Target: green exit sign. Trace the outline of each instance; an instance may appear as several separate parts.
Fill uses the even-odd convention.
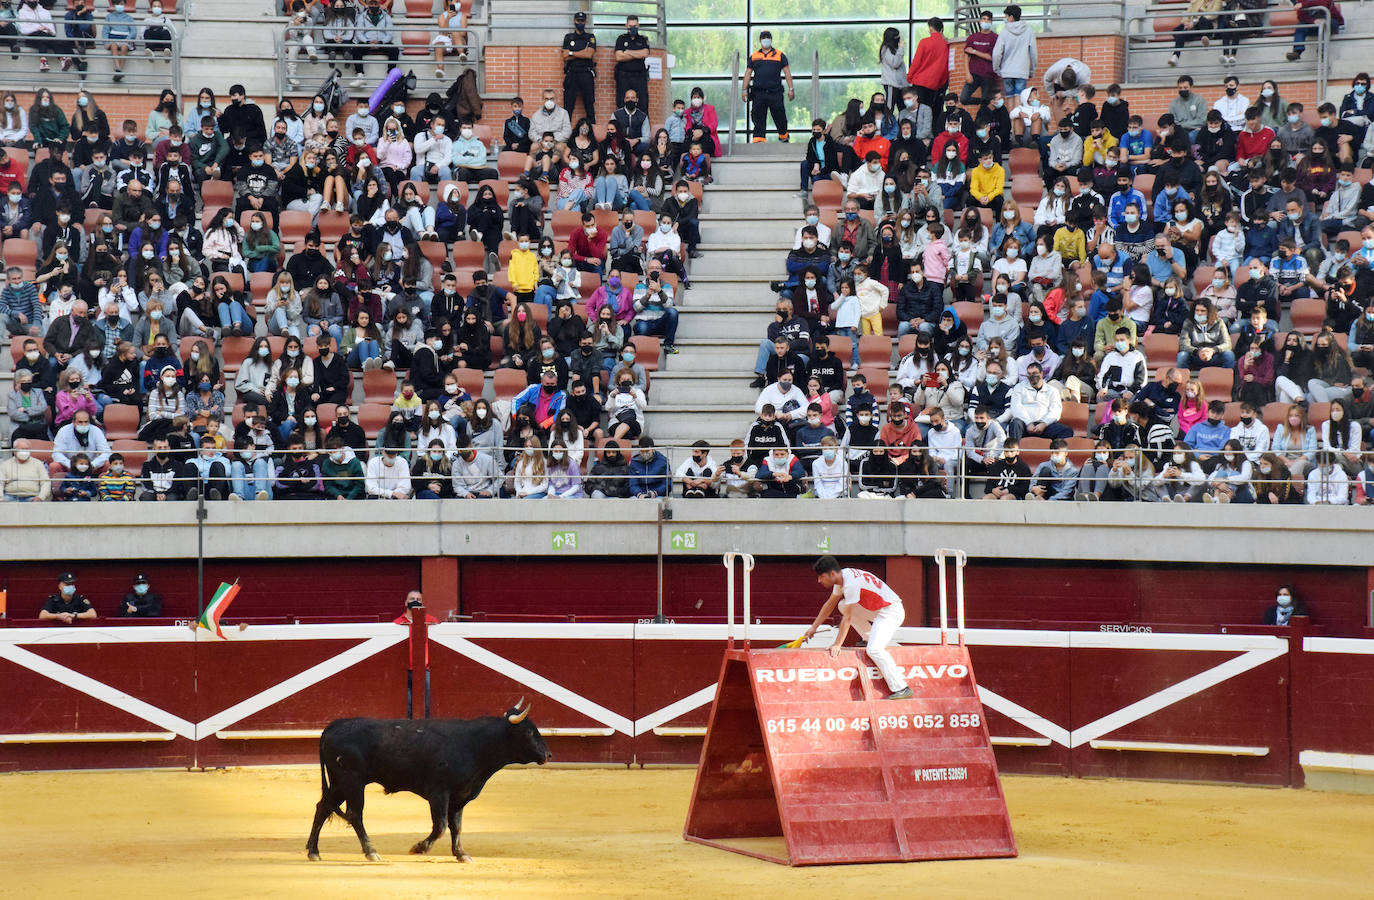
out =
[[[553,531],[551,541],[552,549],[565,551],[576,550],[578,546],[578,535],[576,531]]]
[[[697,549],[697,532],[693,531],[673,531],[671,535],[671,548],[677,550],[693,550]]]

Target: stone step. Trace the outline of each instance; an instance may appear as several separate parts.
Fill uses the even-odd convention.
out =
[[[674,371],[736,372],[747,378],[752,374],[752,367],[757,353],[758,339],[732,337],[719,339],[703,338],[680,338],[677,343],[679,354],[670,358],[668,369]]]
[[[695,284],[679,305],[684,312],[702,307],[718,306],[735,308],[742,311],[756,311],[770,309],[776,297],[765,285],[761,290],[758,284],[739,285],[721,282],[713,283]]]
[[[712,170],[713,181],[710,191],[720,187],[774,187],[795,190],[799,190],[799,163],[795,160],[783,162],[767,162],[748,160],[731,160],[727,158],[714,163]]]
[[[661,370],[653,374],[651,387],[652,399],[651,407],[659,405],[689,405],[702,403],[708,397],[711,404],[751,405],[755,400],[759,391],[748,386],[753,373],[733,372],[717,372],[708,367],[694,366],[690,369],[674,370]],[[686,354],[681,353],[671,359],[676,363]]]
[[[780,278],[784,273],[784,264],[788,249],[769,246],[757,248],[751,244],[741,248],[710,250],[701,258],[693,262],[691,275],[694,283],[704,277],[720,277],[731,276],[752,277],[770,274],[772,278]]]
[[[751,218],[761,212],[771,212],[788,213],[799,218],[805,202],[799,197],[795,188],[769,187],[734,188],[712,185],[706,190],[704,209],[714,214],[727,214],[737,217]]]
[[[701,222],[702,237],[709,242],[702,245],[702,249],[708,252],[715,247],[737,248],[742,245],[754,246],[756,242],[763,242],[768,245],[784,245],[789,249],[797,228],[802,224],[800,210],[780,214],[775,218],[750,219],[746,218],[720,218],[703,215]]]
[[[680,406],[668,404],[657,408],[652,402],[647,412],[647,433],[657,441],[688,444],[698,439],[706,439],[714,445],[725,446],[733,439],[746,437],[749,427],[755,418],[752,405],[696,406]]]
[[[732,338],[742,336],[766,334],[767,326],[774,316],[771,309],[759,312],[748,312],[721,307],[691,308],[680,317],[678,333],[681,338]]]

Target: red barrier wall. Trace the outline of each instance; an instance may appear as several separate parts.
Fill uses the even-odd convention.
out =
[[[1273,605],[1278,586],[1288,582],[1307,605],[1312,620],[1329,634],[1355,634],[1366,624],[1369,570],[1363,567],[1279,567],[1119,563],[1060,565],[1041,563],[1006,563],[972,558],[965,569],[966,610],[970,626],[986,627],[998,622],[1090,622],[1216,626],[1260,623],[1264,611]],[[938,618],[938,575],[935,566],[926,566],[927,615]]]

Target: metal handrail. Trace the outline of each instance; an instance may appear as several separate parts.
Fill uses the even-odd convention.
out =
[[[812,121],[821,118],[820,107],[820,63],[819,50],[813,50],[811,81],[811,101]]]
[[[729,124],[728,140],[725,149],[725,155],[732,155],[736,137],[737,121],[739,109],[741,52],[737,49],[733,52],[731,72]]]
[[[443,27],[434,22],[416,23],[407,22],[402,24],[393,23],[392,30],[397,43],[391,44],[401,51],[394,65],[406,69],[415,68],[417,82],[421,85],[450,84],[462,68],[471,67],[477,72],[479,92],[485,92],[485,46],[483,40],[483,29],[468,27]],[[430,67],[416,63],[432,61],[432,50],[427,42],[424,56],[404,54],[408,46],[399,42],[401,32],[421,32],[429,36],[436,34],[463,34],[467,36],[466,61],[459,61],[457,47],[446,52],[445,65],[454,68],[453,76],[441,79],[429,77]],[[301,74],[296,76],[308,84],[322,82],[330,70],[353,64],[353,59],[330,60],[326,58],[322,34],[329,26],[317,24],[305,27],[312,33],[319,60],[313,63],[304,53],[299,53],[296,62],[298,73],[316,68],[324,70],[313,75]],[[274,32],[273,39],[276,92],[279,100],[286,94],[299,94],[302,88],[289,85],[285,49],[285,28],[290,19],[285,17],[276,17],[281,27]],[[376,57],[364,57],[363,62],[375,61]]]
[[[1132,48],[1147,49],[1149,44],[1166,41],[1168,36],[1156,33],[1152,27],[1141,27],[1143,23],[1166,19],[1186,19],[1186,8],[1179,10],[1153,10],[1126,17],[1122,33],[1126,42],[1122,82],[1127,83],[1133,82]],[[1325,95],[1327,80],[1327,62],[1330,32],[1328,14],[1325,9],[1318,7],[1310,11],[1320,13],[1316,21],[1310,24],[1298,24],[1297,28],[1313,28],[1317,32],[1307,43],[1315,45],[1315,53],[1310,57],[1313,65],[1318,97]],[[1215,27],[1208,32],[1214,39],[1229,32],[1251,34],[1257,31],[1267,32],[1261,36],[1244,39],[1245,46],[1290,46],[1293,38],[1267,34],[1269,27],[1267,16],[1263,26],[1247,26],[1227,28]],[[1194,73],[1215,69],[1217,74],[1244,71],[1244,67],[1202,66],[1191,65],[1185,70]],[[1284,74],[1292,81],[1291,67],[1302,66],[1301,61],[1285,62]]]
[[[60,92],[95,87],[103,89],[114,87],[113,72],[82,72],[74,65],[64,72],[56,62],[63,55],[59,50],[75,42],[60,34],[55,36],[32,35],[19,38],[18,61],[7,60],[0,64],[0,71],[22,79],[31,80],[29,75],[18,76],[14,70],[20,62],[26,62],[36,72],[38,57],[49,57],[51,69],[37,76],[41,85]],[[141,53],[142,38],[130,41],[131,51],[124,57],[126,65],[119,87],[146,87],[150,89],[169,87],[180,97],[181,93],[181,42],[185,38],[187,25],[180,22],[170,43],[171,58],[157,56],[150,59]],[[114,59],[103,36],[104,18],[99,16],[89,23],[95,28],[97,35],[80,55],[86,61]],[[31,47],[32,43],[52,43],[56,49],[47,52]],[[53,22],[60,30],[65,23],[59,18]],[[133,24],[141,30],[142,26],[137,20]]]
[[[1019,4],[1023,10],[1020,21],[1041,26],[1038,30],[1044,33],[1051,33],[1056,30],[1051,25],[1067,22],[1116,20],[1124,24],[1126,8],[1125,2],[1093,4],[1060,3],[1053,0],[1028,0]],[[968,35],[977,29],[980,15],[987,9],[993,9],[996,16],[997,8],[976,3],[955,5],[953,13],[955,35]],[[1073,31],[1078,30],[1070,23],[1063,31]],[[1113,15],[1103,15],[1110,9]]]

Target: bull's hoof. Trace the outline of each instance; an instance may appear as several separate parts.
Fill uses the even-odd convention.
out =
[[[381,862],[382,858],[379,853],[372,849],[365,854],[367,859],[372,862]]]
[[[420,841],[411,847],[409,853],[417,855],[422,855],[427,853],[430,849],[430,845],[424,841]]]
[[[321,858],[319,853],[311,850],[308,854],[308,861],[320,861]]]
[[[465,852],[460,852],[455,855],[456,860],[461,863],[469,863],[473,861],[472,857]]]

